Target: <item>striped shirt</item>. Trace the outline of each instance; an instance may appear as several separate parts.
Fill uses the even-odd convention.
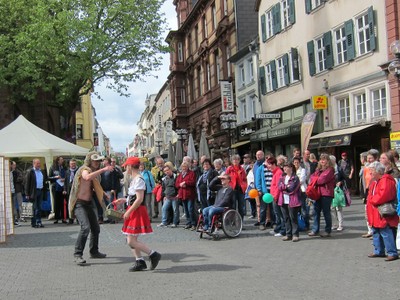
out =
[[[268,194],[270,192],[270,188],[273,175],[272,171],[269,170],[267,166],[263,165],[264,169],[264,174],[265,182]]]

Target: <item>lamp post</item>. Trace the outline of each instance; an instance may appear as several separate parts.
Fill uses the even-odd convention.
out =
[[[397,79],[400,79],[400,42],[399,40],[395,40],[390,46],[390,49],[392,53],[396,58],[388,65],[388,69],[389,73],[397,77]]]
[[[175,131],[178,136],[178,140],[180,141],[181,148],[181,152],[183,156],[183,144],[187,137],[188,131],[185,129],[176,129],[176,131]],[[176,161],[176,165],[180,165],[181,161]],[[181,157],[180,159],[182,159]]]
[[[155,145],[158,151],[158,154],[161,155],[160,150],[162,145],[162,141],[160,140],[156,140],[155,143],[157,145]]]
[[[236,124],[237,120],[236,114],[232,113],[228,113],[226,114],[221,114],[220,117],[221,125],[221,129],[226,130],[228,130],[229,155],[230,154],[232,141],[231,130],[236,128]]]
[[[146,150],[144,149],[141,150],[142,157],[144,157],[146,153]]]

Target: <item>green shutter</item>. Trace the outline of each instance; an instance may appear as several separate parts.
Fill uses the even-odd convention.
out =
[[[284,56],[282,57],[284,68],[284,77],[285,85],[289,85],[290,84],[289,71],[289,58],[288,54],[284,54]]]
[[[292,24],[296,23],[295,22],[295,1],[293,0],[289,0],[289,22]]]
[[[273,14],[273,33],[274,35],[280,33],[281,31],[281,16],[280,7],[280,3],[277,3],[273,8],[272,10]]]
[[[276,72],[276,64],[274,59],[270,64],[271,74],[272,86],[273,90],[276,90],[278,88]]]
[[[315,59],[314,41],[312,40],[307,43],[308,58],[309,62],[309,68],[310,76],[314,76],[316,72]]]
[[[334,59],[332,45],[332,35],[331,31],[327,31],[329,32],[324,33],[323,37],[324,45],[325,50],[324,50],[326,62],[326,69],[330,69],[333,68],[334,64]]]
[[[345,22],[345,24],[346,46],[347,44],[347,61],[350,61],[354,59],[356,55],[355,50],[354,39],[353,20],[351,19]]]
[[[262,96],[267,94],[266,82],[265,73],[265,68],[266,67],[263,66],[259,67],[259,82],[261,89]]]
[[[264,42],[266,42],[267,38],[266,31],[266,18],[265,14],[262,14],[261,17],[261,24],[262,40]]]
[[[311,11],[311,0],[305,0],[306,15],[307,13],[308,15]]]
[[[376,48],[376,43],[375,28],[374,13],[372,5],[368,10],[368,19],[369,25],[370,41],[371,51],[374,51]]]
[[[299,68],[299,63],[298,52],[296,48],[291,48],[291,61],[293,76],[293,80],[298,80],[300,79]]]

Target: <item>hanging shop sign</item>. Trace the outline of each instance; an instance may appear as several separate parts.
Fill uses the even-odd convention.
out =
[[[313,109],[319,110],[323,109],[327,109],[328,107],[328,100],[327,96],[317,95],[319,96],[313,96],[312,99],[312,105]]]

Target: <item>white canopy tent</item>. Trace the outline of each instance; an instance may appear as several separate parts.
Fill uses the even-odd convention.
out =
[[[89,149],[84,148],[68,142],[45,131],[33,124],[21,115],[18,118],[0,131],[0,156],[11,157],[44,157],[48,171],[52,164],[54,157],[61,156],[84,156],[88,153]]]

